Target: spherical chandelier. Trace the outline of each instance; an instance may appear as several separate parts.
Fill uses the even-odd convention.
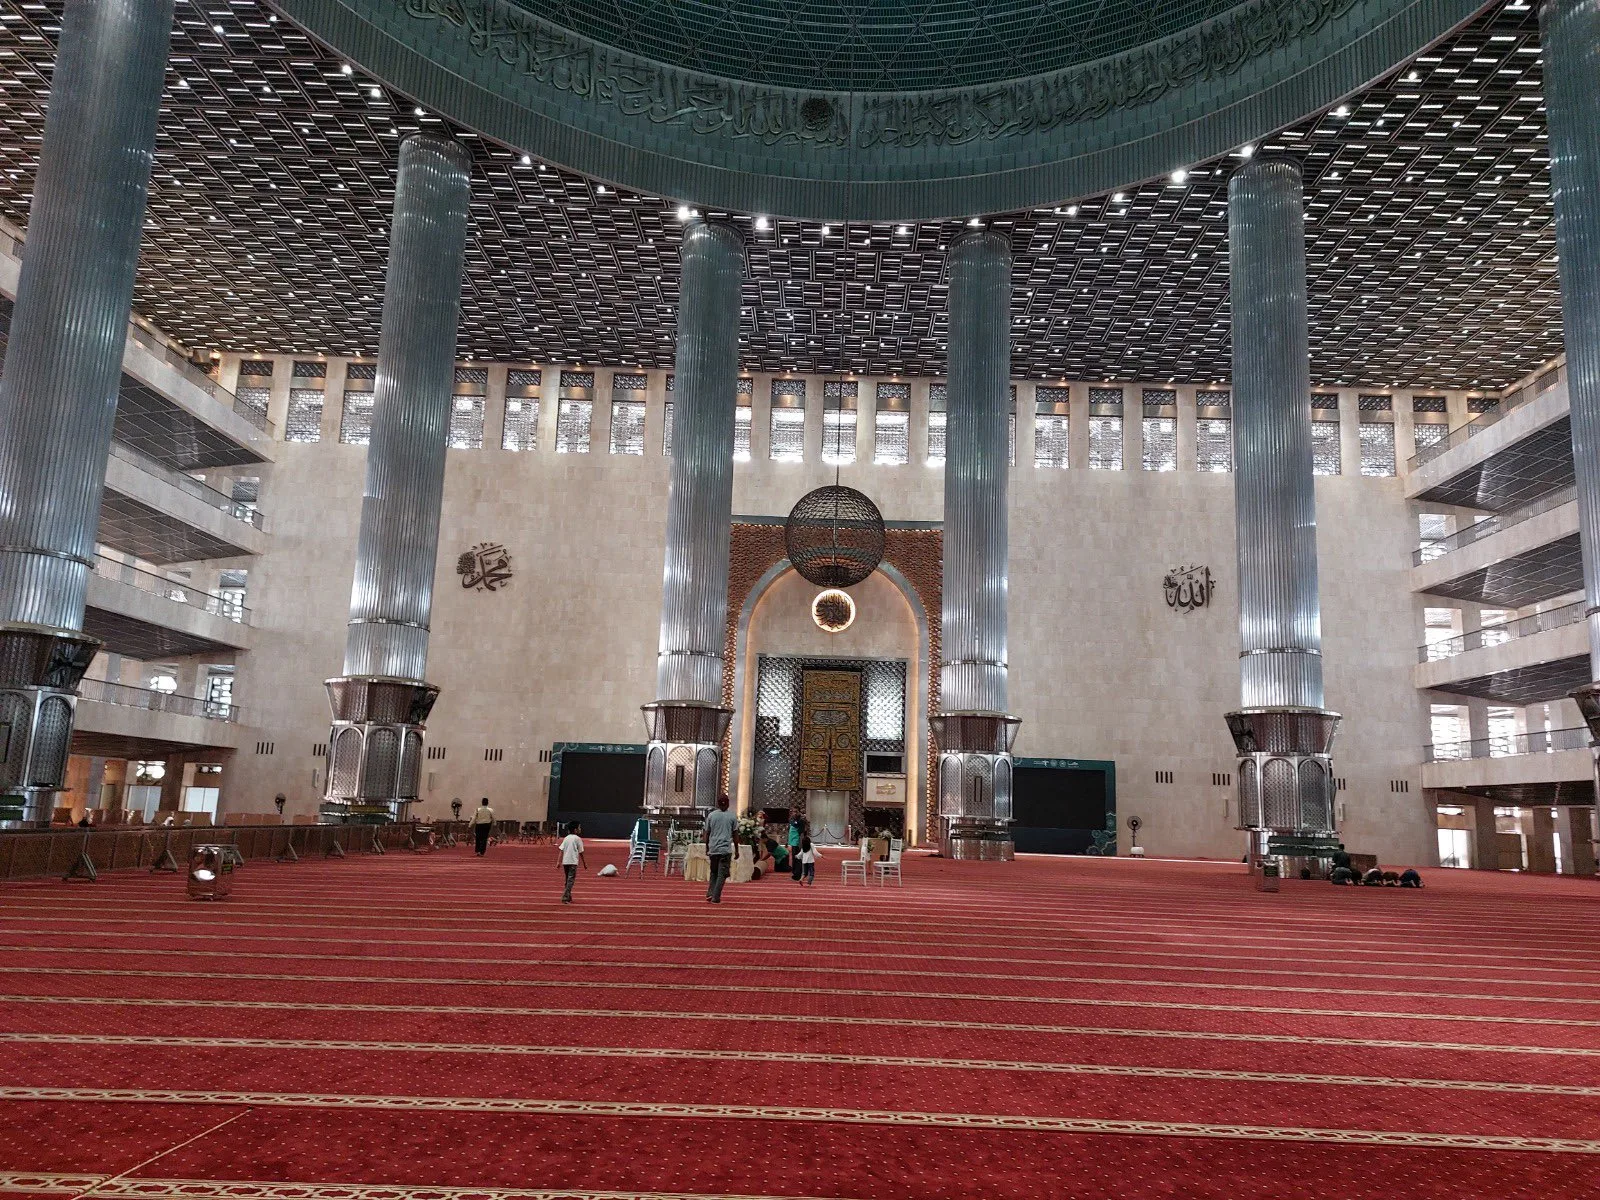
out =
[[[880,511],[870,498],[855,489],[835,484],[815,489],[803,496],[790,512],[784,529],[788,561],[805,580],[822,588],[846,588],[866,580],[881,563],[885,549],[885,525]]]

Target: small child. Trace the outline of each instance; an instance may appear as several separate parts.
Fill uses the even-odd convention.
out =
[[[807,835],[801,839],[800,856],[803,872],[802,884],[814,886],[816,862],[820,855]]]
[[[568,904],[572,903],[572,893],[574,884],[580,865],[586,870],[586,860],[584,852],[584,844],[581,838],[581,822],[574,821],[568,827],[568,832],[559,846],[559,865],[565,874],[565,886],[561,902]]]

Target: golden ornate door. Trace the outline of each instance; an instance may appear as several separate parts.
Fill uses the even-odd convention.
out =
[[[802,674],[801,748],[797,784],[801,790],[858,790],[861,786],[861,675],[859,671],[807,669]]]

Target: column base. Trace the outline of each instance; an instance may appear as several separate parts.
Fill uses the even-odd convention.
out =
[[[939,751],[937,786],[941,854],[959,860],[1010,861],[1016,852],[1011,836],[1013,788],[1013,763],[1011,750],[1021,721],[1018,717],[991,711],[948,711],[935,714],[929,723]]]
[[[722,743],[732,719],[733,710],[715,705],[694,701],[660,700],[641,706],[649,741],[646,759],[643,811],[653,817],[682,824],[698,824],[715,805],[722,785]]]
[[[1250,708],[1224,714],[1237,750],[1238,829],[1291,838],[1329,838],[1335,831],[1335,786],[1330,751],[1341,718],[1339,713],[1307,707],[1278,706]],[[1252,858],[1258,845],[1265,854],[1266,839],[1253,839]]]
[[[379,824],[402,821],[418,796],[425,722],[438,696],[440,688],[422,681],[380,676],[350,676],[325,680],[332,716],[324,797],[318,815],[327,822]]]
[[[56,796],[63,784],[73,731],[77,688],[101,643],[78,632],[22,625],[0,626],[0,723],[6,731],[0,737],[0,829],[46,828],[51,824]]]

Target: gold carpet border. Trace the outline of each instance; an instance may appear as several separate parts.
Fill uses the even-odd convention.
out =
[[[744,1105],[479,1097],[438,1097],[343,1094],[0,1086],[0,1100],[60,1103],[143,1103],[358,1110],[417,1111],[658,1119],[751,1120],[857,1124],[892,1127],[941,1128],[1204,1138],[1367,1146],[1546,1152],[1600,1155],[1600,1140],[1532,1136],[1174,1122],[1025,1115],[852,1109],[835,1107]]]
[[[590,1188],[530,1189],[476,1186],[279,1182],[231,1180],[211,1180],[15,1172],[0,1172],[0,1192],[36,1195],[88,1194],[122,1200],[152,1200],[169,1197],[179,1200],[839,1200],[835,1198],[793,1195],[783,1196],[640,1190],[598,1190]]]
[[[1600,1057],[1600,1049],[1406,1040],[1346,1038],[1306,1035],[985,1022],[895,1017],[896,1027],[1113,1037],[1234,1042],[1504,1054]],[[728,1021],[881,1027],[882,1019],[831,1015],[701,1011],[635,1010],[542,1007],[430,1006],[428,1012],[439,1015],[533,1016],[618,1019]],[[191,1007],[242,1007],[282,1012],[283,1004],[271,1001],[106,997],[48,997],[0,995],[0,1002],[33,1002]],[[415,1013],[415,1007],[295,1001],[296,1011]],[[263,978],[290,980],[313,978],[284,975]],[[163,978],[166,973],[152,971],[135,973]],[[670,985],[637,985],[665,989]]]
[[[539,917],[539,931],[589,938],[639,938],[638,922],[608,922],[591,918],[579,920],[546,914],[540,910],[529,910],[528,917]],[[81,917],[48,910],[41,915],[0,914],[0,922],[37,922],[61,933],[70,933],[59,928],[62,922],[76,922],[94,926],[90,933],[113,933],[106,925],[171,925],[194,926],[193,920],[134,917]],[[1084,936],[1057,936],[1021,941],[996,941],[989,939],[928,938],[917,936],[914,926],[907,926],[907,938],[915,938],[919,946],[972,947],[976,949],[1045,949],[1049,947],[1074,950],[1083,945]],[[1467,958],[1485,970],[1502,971],[1569,971],[1574,974],[1600,974],[1600,968],[1583,965],[1590,960],[1586,954],[1574,954],[1577,962],[1561,966],[1504,966],[1483,960],[1490,956],[1482,949],[1472,952],[1405,947],[1406,954],[1417,954],[1432,958]],[[1261,954],[1245,955],[1245,957],[1274,959],[1282,956],[1283,950],[1304,947],[1305,938],[1275,938],[1269,934],[1250,933],[1246,941],[1226,942],[1226,950],[1261,950]],[[441,919],[437,927],[401,925],[352,926],[352,931],[332,941],[411,941],[405,938],[377,939],[366,937],[367,930],[391,930],[398,935],[420,930],[448,933],[452,924]],[[747,942],[746,933],[724,933],[716,928],[683,931],[650,929],[650,938],[688,939],[701,938],[718,941]],[[1120,950],[1107,946],[1094,948],[1094,954],[1137,955],[1172,958],[1222,958],[1230,955],[1213,952],[1178,950]],[[1343,951],[1351,941],[1367,945],[1387,963],[1394,963],[1394,942],[1376,938],[1338,939],[1324,942],[1318,937],[1318,948]],[[465,941],[446,939],[442,941],[415,942],[421,946],[505,946],[503,941]],[[230,917],[247,914],[229,914],[229,919],[216,922],[222,928],[281,928],[266,920],[233,922]],[[1218,946],[1226,934],[1218,934],[1218,938],[1185,938],[1180,941],[1162,943],[1182,946]],[[774,933],[761,941],[815,943],[816,936]],[[1493,942],[1493,949],[1527,951],[1525,941]],[[993,962],[1059,962],[1053,958],[994,958]],[[506,923],[506,933],[528,933],[526,922]],[[320,906],[282,906],[294,915],[300,912],[320,912]],[[499,927],[475,921],[473,926],[480,934]],[[1571,982],[1570,987],[1600,987],[1600,982]],[[1549,948],[1573,954],[1570,942],[1563,942],[1562,946]],[[969,955],[913,955],[918,957],[965,958]],[[109,906],[113,913],[125,914],[127,906]],[[172,936],[167,934],[132,931],[140,936]],[[878,954],[843,949],[841,954]],[[1188,934],[1194,933],[1192,926],[1175,926]],[[1419,966],[1440,966],[1444,963],[1418,963]],[[214,938],[225,934],[194,934]],[[861,915],[861,909],[851,909],[851,915]],[[260,941],[274,941],[278,938],[263,937]],[[1059,934],[1060,926],[1055,924],[1052,929]],[[1563,981],[1546,981],[1555,986]],[[1153,933],[1142,927],[1139,933]],[[1450,942],[1467,946],[1468,942]],[[163,904],[158,909],[171,910]],[[1287,970],[1273,974],[1288,974]]]
[[[889,1067],[1219,1081],[1374,1086],[1521,1094],[1600,1096],[1600,1086],[1513,1083],[1481,1080],[1417,1079],[1406,1077],[1362,1076],[1080,1063],[928,1057],[887,1054],[852,1054],[761,1050],[762,1062],[861,1067]],[[505,1056],[651,1059],[703,1063],[720,1048],[620,1047],[487,1043],[454,1043],[342,1039],[284,1039],[183,1035],[0,1033],[0,1044],[230,1048],[237,1049],[441,1053]]]
[[[1185,1011],[1192,1011],[1532,1025],[1544,1027],[1600,1027],[1600,1019],[1554,1018],[1376,1010],[1354,1010],[1142,1000],[1108,997],[1067,997],[1021,996],[986,993],[931,993],[839,988],[794,989],[749,987],[738,989],[731,985],[711,990],[782,991],[995,1002],[1033,1003]],[[709,970],[749,972],[749,964],[649,963],[619,961],[490,959],[372,955],[348,955],[317,952],[317,961],[396,962],[427,962],[456,965],[493,965],[579,969],[616,969],[705,972]],[[1103,983],[1101,979],[992,973],[922,971],[885,969],[867,972],[875,976],[986,980],[1007,982],[1072,983]],[[275,952],[163,949],[161,955],[304,961],[309,955]],[[59,954],[88,953],[150,955],[150,951],[118,948],[24,947],[0,945],[0,950]],[[542,986],[597,987],[597,982],[585,979],[560,981],[504,981],[515,984],[529,982]],[[1156,981],[1149,985],[1197,989],[1204,985],[1179,981]],[[831,973],[823,966],[793,965],[785,970],[815,973]],[[1413,998],[1440,999],[1439,993],[1417,993]],[[234,972],[217,972],[215,978],[246,977]],[[635,988],[644,984],[616,981],[614,987]],[[0,966],[0,971],[29,971],[25,968]],[[1328,989],[1297,989],[1325,995]],[[1241,990],[1276,990],[1230,985]],[[1511,996],[1491,998],[1516,1003]],[[446,982],[422,978],[414,982]],[[474,981],[450,980],[454,984]]]
[[[119,932],[95,928],[78,931],[61,929],[42,921],[45,926],[39,933],[72,936],[114,936],[125,939],[254,942],[291,942],[304,940],[308,933],[321,932],[312,927],[292,933],[246,934],[231,932],[234,926],[224,926],[229,932],[206,933],[179,931],[169,932],[134,930]],[[899,960],[1041,965],[1059,963],[1059,958],[1014,957],[987,955],[840,949],[825,952],[842,958],[893,959]],[[390,945],[537,949],[549,942],[514,942],[447,938],[427,940],[402,937],[385,938],[370,936],[358,929],[348,935],[328,938],[329,943],[354,943],[377,946]],[[1100,946],[1091,953],[1136,958],[1165,958],[1187,960],[1219,959],[1281,961],[1283,950],[1263,947],[1262,954],[1213,953],[1200,951],[1153,950],[1125,951]],[[1172,964],[1128,962],[1105,962],[1074,958],[1083,965],[1128,969],[1173,970],[1182,969],[1213,970],[1239,974],[1293,974],[1299,976],[1312,972],[1231,967],[1209,968],[1192,966],[1187,962]],[[1526,972],[1531,970],[1600,976],[1600,969],[1583,967],[1503,967],[1480,961],[1475,966],[1480,969]],[[1518,977],[1518,982],[1552,986],[1600,988],[1600,981],[1566,980],[1530,980]],[[740,943],[742,952],[792,957],[793,951],[757,947],[748,951],[741,945],[748,937],[742,934],[714,935]],[[724,948],[683,946],[673,948],[678,953],[725,953]],[[1387,953],[1375,959],[1388,966],[1406,965],[1412,961]],[[584,942],[587,931],[579,925],[564,936]],[[1353,971],[1363,970],[1363,960],[1346,959]],[[701,937],[707,935],[696,933],[662,934],[668,937]],[[1411,965],[1435,968],[1446,964],[1418,961]],[[31,935],[29,930],[18,929],[9,931],[24,937]],[[1418,978],[1413,972],[1385,977]],[[789,939],[813,944],[816,938]],[[1294,944],[1289,948],[1306,949],[1304,942]],[[193,922],[171,922],[192,928]],[[612,950],[620,947],[598,946],[598,950]],[[1302,990],[1323,992],[1324,988],[1308,988]],[[1600,1004],[1599,1000],[1575,1002]],[[1434,977],[1454,980],[1459,976]],[[1252,985],[1214,985],[1243,987]],[[92,951],[102,947],[84,947]],[[1491,978],[1482,982],[1499,982]]]

